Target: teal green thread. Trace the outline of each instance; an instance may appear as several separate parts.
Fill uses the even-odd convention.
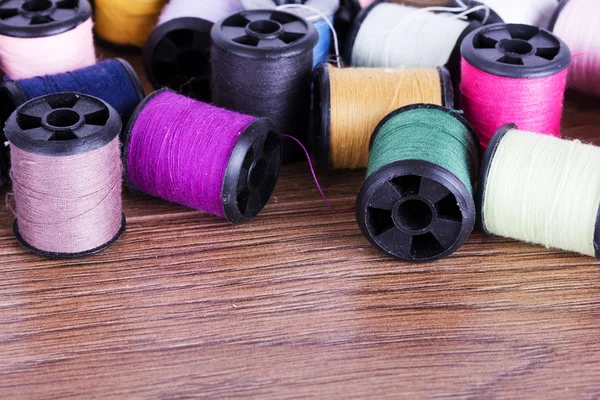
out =
[[[374,140],[370,151],[367,175],[369,176],[382,167],[397,161],[408,160],[422,160],[441,166],[452,173],[463,182],[472,195],[479,159],[476,141],[469,129],[450,113],[439,109],[420,108],[406,110],[392,117],[380,128]]]

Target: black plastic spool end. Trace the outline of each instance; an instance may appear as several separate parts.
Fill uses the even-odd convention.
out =
[[[331,110],[331,92],[329,68],[327,63],[322,63],[315,69],[314,78],[314,95],[313,120],[314,126],[311,144],[317,162],[317,166],[321,172],[325,172],[329,171],[333,168],[330,158],[331,151],[330,134]],[[450,109],[454,109],[454,90],[451,76],[446,67],[438,67],[441,85],[443,107]]]
[[[9,147],[3,145],[7,141],[4,130],[6,121],[16,108],[25,102],[25,97],[20,87],[13,81],[9,80],[0,85],[0,187],[1,187],[10,181],[10,154]]]
[[[134,87],[139,101],[143,100],[145,96],[145,91],[142,83],[138,75],[135,70],[130,63],[125,60],[121,58],[115,58],[115,60],[119,62],[123,67],[129,76],[131,80],[131,82]],[[128,121],[122,121],[125,123]]]
[[[484,197],[486,190],[487,181],[492,162],[498,147],[506,134],[510,131],[518,129],[517,125],[510,123],[511,124],[506,124],[499,128],[493,136],[486,150],[484,157],[479,181],[479,185],[476,197],[476,201],[478,212],[477,225],[480,226],[486,235],[492,235],[486,227],[483,210],[484,202]],[[594,237],[595,258],[600,260],[600,206],[596,217]]]
[[[0,35],[21,38],[33,38],[53,36],[72,30],[87,20],[91,17],[91,8],[88,0],[73,0],[69,1],[59,0],[25,0],[17,7],[15,1],[2,1],[0,4],[0,12],[2,16],[0,20]]]
[[[122,125],[121,120],[116,110],[100,99],[79,93],[68,92],[47,95],[28,101],[17,108],[8,119],[5,126],[5,133],[11,145],[30,153],[57,157],[81,154],[101,148],[112,141],[119,135]],[[56,259],[85,257],[99,252],[107,248],[119,238],[126,230],[126,220],[123,215],[120,231],[110,241],[103,245],[88,251],[74,254],[70,253],[55,253],[42,251],[25,242],[19,231],[18,220],[14,224],[14,230],[15,236],[21,245],[38,255]]]
[[[402,160],[387,165],[372,173],[362,185],[356,203],[357,221],[362,232],[373,245],[387,254],[401,260],[418,263],[435,261],[450,255],[460,248],[468,238],[473,230],[476,218],[476,210],[473,195],[462,181],[449,171],[438,165],[422,160]],[[468,128],[474,140],[476,136],[469,124],[458,114],[442,107],[430,104],[421,104],[404,107],[389,114],[377,127],[371,139],[372,144],[381,128],[388,120],[404,112],[419,108],[437,109],[450,114]]]
[[[478,69],[493,75],[514,78],[540,78],[555,75],[567,68],[571,62],[571,53],[567,45],[559,38],[547,30],[533,26],[518,24],[493,24],[476,30],[468,35],[463,42],[461,47],[462,55],[469,64]]]
[[[249,221],[259,214],[268,202],[274,190],[279,177],[282,158],[282,151],[281,140],[277,128],[269,119],[259,118],[248,127],[241,135],[232,153],[227,167],[221,195],[225,217],[231,224],[240,224]],[[125,184],[133,193],[147,195],[135,187],[128,176],[127,167],[127,152],[129,148],[131,134],[139,114],[145,107],[148,102],[158,95],[167,91],[175,93],[172,89],[164,88],[152,93],[141,102],[133,113],[125,130],[123,139],[124,151]]]
[[[213,23],[204,19],[191,17],[172,19],[156,27],[148,38],[144,47],[143,56],[144,68],[150,81],[156,89],[167,87],[188,96],[204,101],[210,101],[210,57],[211,39],[210,34]]]
[[[211,32],[212,44],[231,54],[246,58],[252,58],[276,60],[285,57],[290,57],[311,52],[318,42],[318,34],[314,25],[303,18],[289,12],[274,10],[245,10],[232,15],[214,24]]]
[[[550,20],[548,28],[549,31],[553,32],[556,24],[564,8],[568,3],[571,0],[559,0],[559,4],[555,11],[554,12]]]

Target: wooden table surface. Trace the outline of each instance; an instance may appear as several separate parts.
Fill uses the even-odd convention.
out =
[[[35,257],[17,245],[12,233],[13,216],[4,208],[0,214],[0,398],[185,398],[195,396],[281,398],[312,396],[322,398],[501,398],[563,398],[596,399],[600,397],[600,265],[591,258],[475,233],[461,250],[448,259],[425,265],[413,265],[392,260],[375,250],[361,234],[352,214],[336,215],[324,206],[305,164],[284,167],[273,200],[253,223],[234,227],[217,218],[151,198],[124,193],[128,230],[118,243],[100,255],[77,261],[54,261]],[[569,94],[564,129],[568,135],[600,141],[600,101]],[[322,182],[333,203],[341,207],[351,207],[365,172],[354,172],[322,177]],[[141,74],[139,56],[129,57]]]

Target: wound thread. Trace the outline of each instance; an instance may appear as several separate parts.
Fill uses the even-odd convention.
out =
[[[574,55],[569,71],[568,83],[571,88],[597,97],[600,96],[600,36],[598,6],[598,2],[584,0],[563,1],[555,17],[555,24],[551,28],[555,34],[565,41]]]
[[[361,188],[357,201],[357,220],[365,236],[377,247],[388,254],[401,259],[414,262],[432,261],[449,255],[461,247],[472,231],[475,219],[475,209],[473,197],[479,162],[479,149],[474,131],[466,121],[455,112],[436,105],[419,104],[405,107],[391,113],[380,123],[373,134],[366,180]]]
[[[121,46],[142,48],[153,28],[156,26],[160,12],[167,2],[167,0],[95,0],[95,30],[98,37],[107,42],[112,44]]]
[[[392,67],[433,68],[444,65],[449,62],[459,41],[469,30],[475,27],[466,17],[481,8],[481,5],[470,9],[463,7],[438,7],[420,8],[390,3],[376,2],[364,10],[354,24],[346,59],[351,65],[361,67]]]
[[[130,185],[141,192],[224,218],[235,224],[247,221],[257,215],[267,203],[278,179],[281,158],[279,137],[274,126],[267,120],[236,113],[193,100],[166,90],[161,90],[147,97],[139,106],[127,129],[125,152],[127,174]]]
[[[265,10],[250,10],[235,14],[216,24],[211,33],[213,44],[211,54],[212,75],[211,82],[213,101],[215,105],[247,114],[268,118],[274,122],[280,130],[306,143],[308,134],[310,114],[312,70],[312,51],[319,38],[313,24],[289,12]],[[288,162],[301,159],[302,155],[301,149],[293,143],[285,140],[283,150],[284,161]]]
[[[5,4],[2,10],[4,16],[0,22],[0,67],[4,73],[12,79],[22,79],[42,75],[60,73],[93,65],[96,61],[92,30],[93,25],[89,3],[85,0],[77,0],[59,5],[49,1],[28,0],[17,6],[14,1]]]
[[[452,84],[446,68],[434,69],[382,69],[360,68],[336,68],[330,65],[324,65],[317,73],[317,104],[316,113],[317,129],[320,133],[315,144],[320,166],[335,169],[354,169],[367,167],[369,156],[369,144],[372,132],[384,116],[397,109],[411,104],[428,103],[452,107],[453,103]]]
[[[600,207],[600,148],[577,141],[563,140],[545,135],[519,130],[513,125],[502,127],[495,136],[486,153],[480,194],[482,223],[486,233],[579,253],[600,258],[600,233],[598,215]]]
[[[487,27],[483,27],[473,32],[462,43],[462,53],[461,108],[465,112],[465,117],[473,126],[477,132],[482,146],[486,148],[492,136],[503,124],[514,122],[526,130],[536,131],[555,136],[560,136],[560,125],[562,117],[564,95],[567,81],[567,69],[571,60],[571,54],[567,46],[559,39],[547,31],[533,26],[512,24],[497,24]]]
[[[115,110],[105,103],[93,97],[72,93],[60,93],[34,99],[20,106],[11,116],[7,122],[5,131],[11,147],[13,193],[16,219],[14,227],[16,237],[21,244],[38,255],[55,258],[69,258],[85,256],[99,252],[118,239],[125,229],[125,221],[122,211],[122,168],[119,137],[121,123]]]

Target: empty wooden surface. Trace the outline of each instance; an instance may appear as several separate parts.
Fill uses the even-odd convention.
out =
[[[128,230],[120,241],[100,255],[77,261],[56,261],[39,258],[19,247],[12,236],[12,214],[5,208],[0,215],[0,398],[129,398],[248,397],[271,398],[310,397],[327,398],[563,398],[598,399],[600,395],[600,264],[590,258],[474,233],[464,248],[450,258],[433,264],[413,265],[391,260],[371,247],[358,230],[353,214],[334,214],[323,205],[305,164],[286,166],[272,201],[254,222],[235,228],[216,218],[155,199],[124,193]],[[569,94],[564,128],[569,135],[600,141],[600,101]],[[350,208],[363,178],[363,171],[322,177],[322,182],[334,205]],[[130,57],[141,74],[139,57]]]

